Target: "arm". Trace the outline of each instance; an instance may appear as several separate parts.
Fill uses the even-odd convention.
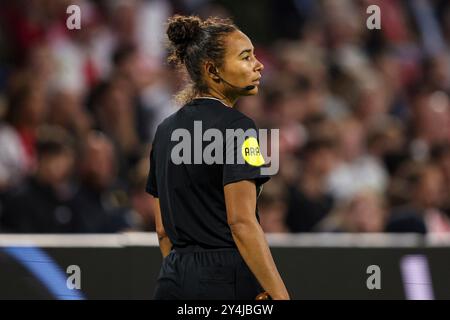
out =
[[[227,184],[224,188],[228,222],[235,242],[242,257],[263,288],[270,294],[273,299],[289,299],[289,295],[286,288],[276,267],[263,231],[256,218],[255,212],[256,208],[256,188],[253,181],[244,180],[234,183]]]
[[[170,253],[172,246],[172,244],[165,231],[162,221],[160,207],[159,200],[158,198],[154,198],[155,200],[154,204],[155,214],[155,220],[156,230],[158,237],[160,249],[163,257],[164,258]]]

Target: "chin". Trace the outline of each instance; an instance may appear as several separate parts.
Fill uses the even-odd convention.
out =
[[[258,94],[259,90],[258,86],[257,86],[251,90],[247,91],[245,95],[246,96],[252,96]]]

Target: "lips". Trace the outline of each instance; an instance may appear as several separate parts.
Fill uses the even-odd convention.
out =
[[[251,82],[258,84],[260,84],[260,81],[258,81],[262,78],[260,77],[259,77],[255,79]]]

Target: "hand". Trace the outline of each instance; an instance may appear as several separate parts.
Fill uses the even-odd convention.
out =
[[[272,300],[272,297],[265,291],[257,295],[257,296],[255,300]]]
[[[286,293],[286,294],[277,295],[271,296],[271,300],[290,300],[290,298],[289,294]]]

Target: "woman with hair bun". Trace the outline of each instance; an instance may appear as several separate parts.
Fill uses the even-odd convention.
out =
[[[263,183],[270,178],[260,172],[265,162],[259,150],[258,138],[254,122],[233,107],[240,97],[257,94],[263,66],[256,57],[252,43],[248,37],[228,20],[213,18],[203,20],[198,17],[176,15],[169,19],[167,31],[170,53],[169,60],[187,73],[190,83],[176,97],[184,106],[163,121],[157,128],[150,155],[150,170],[146,190],[156,198],[156,208],[155,220],[163,261],[155,292],[155,299],[219,299],[234,300],[262,298],[289,299],[289,295],[274,262],[258,218],[256,202]],[[211,140],[222,148],[215,149],[215,161],[206,161],[205,156],[209,143],[194,141],[198,136],[198,128],[204,131],[211,129],[223,136],[223,141]],[[187,144],[193,148],[189,150],[179,148],[181,137],[189,136]],[[225,138],[231,128],[237,135],[230,140]]]

